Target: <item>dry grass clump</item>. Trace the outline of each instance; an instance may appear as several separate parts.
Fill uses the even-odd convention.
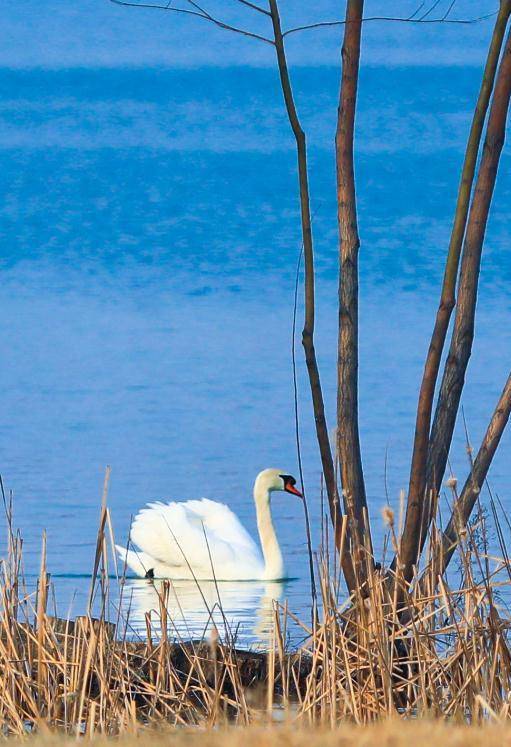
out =
[[[57,619],[48,613],[49,586],[44,547],[36,594],[27,591],[22,571],[21,541],[9,522],[9,554],[3,563],[0,584],[0,727],[2,734],[23,736],[48,729],[78,736],[143,734],[155,727],[181,727],[164,740],[217,744],[271,740],[293,745],[308,742],[352,744],[401,744],[408,733],[418,747],[427,734],[422,719],[440,718],[452,723],[505,724],[511,717],[511,653],[509,645],[509,621],[498,601],[502,588],[510,585],[511,569],[503,544],[502,559],[489,557],[483,518],[465,530],[458,545],[458,585],[451,589],[445,575],[438,576],[438,555],[444,547],[441,535],[432,526],[427,564],[411,585],[400,588],[389,568],[371,573],[368,586],[340,604],[342,592],[337,568],[329,566],[326,553],[318,564],[321,603],[312,623],[296,619],[288,609],[275,604],[272,642],[267,653],[237,651],[233,636],[186,642],[170,633],[173,613],[169,600],[171,581],[160,586],[158,615],[146,615],[147,636],[142,640],[128,638],[129,623],[110,602],[107,536],[113,541],[108,512],[103,504],[90,597],[100,609],[99,619],[88,614],[73,621]],[[287,652],[285,630],[291,620],[302,628],[305,642],[299,651]],[[192,733],[183,727],[224,727],[228,724],[252,729],[211,734]],[[434,726],[449,744],[458,744],[467,731]],[[472,730],[470,745],[487,736],[506,732]],[[384,720],[391,722],[365,731],[350,727]],[[402,725],[403,719],[415,720],[413,725]],[[275,730],[278,721],[286,725]]]

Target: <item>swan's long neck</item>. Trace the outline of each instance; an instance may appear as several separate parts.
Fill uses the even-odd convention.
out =
[[[275,580],[284,578],[284,565],[281,552],[273,524],[270,505],[270,494],[268,488],[263,484],[257,481],[254,487],[254,497],[256,508],[257,523],[265,565],[264,578],[270,580]]]

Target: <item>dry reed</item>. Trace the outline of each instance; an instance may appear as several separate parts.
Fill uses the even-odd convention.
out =
[[[145,640],[131,640],[127,635],[129,621],[114,616],[109,585],[109,546],[113,541],[109,513],[103,499],[90,599],[100,611],[96,619],[90,614],[66,621],[49,615],[50,585],[44,544],[36,593],[27,590],[23,570],[21,538],[13,529],[9,507],[7,511],[9,544],[0,579],[0,726],[3,734],[22,736],[32,732],[61,731],[66,734],[94,736],[136,733],[158,725],[185,726],[253,725],[292,721],[302,728],[330,728],[346,722],[357,725],[383,719],[440,718],[456,723],[504,723],[509,719],[511,702],[511,656],[508,633],[510,623],[498,602],[501,590],[510,584],[511,569],[503,542],[499,559],[489,557],[484,516],[462,532],[457,550],[459,583],[452,589],[445,574],[436,575],[444,546],[441,534],[433,524],[425,566],[410,585],[404,585],[398,571],[382,570],[369,574],[367,585],[341,604],[342,587],[337,569],[329,567],[327,551],[321,554],[318,566],[320,605],[312,624],[297,619],[287,607],[275,604],[271,646],[267,653],[239,652],[230,633],[199,641],[184,641],[171,632],[170,581],[161,584],[158,626],[148,614]],[[296,652],[286,651],[286,628],[291,621],[302,629],[306,643]],[[393,521],[388,521],[389,541],[397,547]],[[499,541],[504,535],[494,510]]]

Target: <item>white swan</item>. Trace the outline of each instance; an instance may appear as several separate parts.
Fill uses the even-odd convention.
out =
[[[129,550],[116,544],[120,558],[138,575],[144,577],[211,580],[277,580],[285,578],[284,564],[272,520],[270,503],[272,491],[284,491],[302,497],[292,476],[277,469],[266,469],[257,476],[254,486],[254,497],[262,554],[256,544],[227,505],[206,499],[164,503],[160,502],[152,503],[138,513],[132,524],[131,539],[140,550]]]

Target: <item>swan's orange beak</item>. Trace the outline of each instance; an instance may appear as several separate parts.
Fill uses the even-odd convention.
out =
[[[289,483],[288,482],[285,486],[285,491],[295,495],[299,497],[303,498],[303,496],[301,492],[293,485]]]

